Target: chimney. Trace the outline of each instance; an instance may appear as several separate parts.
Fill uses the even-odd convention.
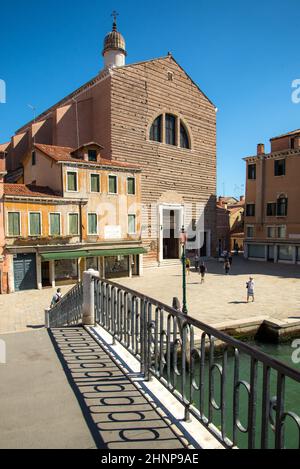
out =
[[[242,195],[240,197],[240,202],[241,202],[245,201],[245,197],[246,196]]]
[[[265,147],[263,143],[259,143],[257,146],[257,155],[260,155],[265,154]]]

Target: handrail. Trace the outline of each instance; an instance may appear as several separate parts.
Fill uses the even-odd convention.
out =
[[[288,413],[285,409],[286,378],[292,379],[295,383],[300,383],[300,372],[272,357],[198,320],[184,314],[150,297],[111,281],[94,276],[95,306],[96,321],[141,361],[141,372],[149,379],[154,376],[175,395],[184,406],[186,420],[191,413],[199,420],[227,447],[236,446],[243,433],[247,439],[247,448],[254,448],[258,446],[257,427],[259,431],[260,448],[270,447],[271,434],[274,438],[274,447],[279,448],[285,447],[285,421],[291,418],[298,428],[300,448],[300,417],[291,409]],[[240,391],[242,387],[246,390],[248,398],[247,410],[248,422],[245,429],[240,420]],[[240,359],[248,356],[249,363],[247,379],[241,377]],[[219,374],[220,387],[219,405],[215,393],[216,374]],[[232,407],[232,430],[228,430],[227,406]],[[215,353],[218,340],[222,346],[221,358]],[[233,356],[231,372],[228,363],[231,351]],[[230,376],[232,384],[229,392],[227,382]]]
[[[48,311],[48,321],[49,327],[61,327],[73,325],[78,325],[82,319],[83,313],[83,287],[82,282],[79,282],[65,295],[62,298],[55,306]]]

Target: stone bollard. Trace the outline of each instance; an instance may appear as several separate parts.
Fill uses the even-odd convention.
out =
[[[95,320],[95,312],[94,289],[94,276],[99,276],[99,272],[92,269],[88,269],[90,270],[83,272],[83,319],[82,321],[83,325],[95,325],[96,321]]]
[[[50,327],[50,313],[51,309],[49,308],[47,309],[45,309],[45,328],[49,329]]]

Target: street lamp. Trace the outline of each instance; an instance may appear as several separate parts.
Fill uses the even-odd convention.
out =
[[[186,249],[187,235],[186,235],[184,226],[182,226],[182,228],[180,238],[180,243],[182,247],[182,254],[181,258],[182,264],[182,272],[183,280],[182,278],[183,298],[183,302],[182,311],[184,314],[188,314],[186,296]]]

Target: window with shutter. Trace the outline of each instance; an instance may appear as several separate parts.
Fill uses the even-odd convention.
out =
[[[41,214],[39,213],[35,213],[31,212],[29,215],[29,235],[32,236],[40,236],[41,234]]]
[[[129,177],[127,180],[127,191],[129,195],[135,195],[135,178],[133,177]]]
[[[78,219],[78,214],[69,214],[69,234],[72,235],[78,235],[78,223],[79,217]]]
[[[9,212],[8,215],[8,236],[20,236],[20,213],[16,212]]]
[[[91,214],[88,214],[88,234],[91,235],[97,235],[97,214],[93,214],[95,213]]]
[[[60,214],[52,213],[50,215],[50,235],[53,236],[58,236],[61,234],[60,223]]]
[[[94,192],[99,193],[100,191],[100,176],[97,174],[91,174],[90,178],[91,186],[91,192]]]

